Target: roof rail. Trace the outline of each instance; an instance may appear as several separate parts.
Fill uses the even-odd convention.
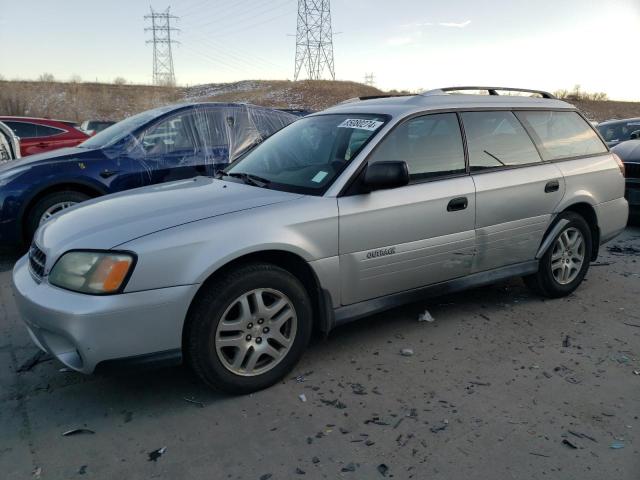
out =
[[[462,86],[458,87],[446,87],[432,90],[422,93],[422,95],[433,95],[442,92],[444,93],[471,90],[476,90],[487,91],[489,95],[500,95],[497,91],[508,91],[530,93],[539,94],[542,98],[549,99],[555,99],[556,97],[552,94],[546,91],[522,88],[500,87],[472,86]]]
[[[397,97],[414,96],[414,94],[404,94],[400,93],[398,94],[384,94],[365,96],[356,97],[350,98],[339,103],[340,104],[346,104],[355,102],[375,99],[379,99]]]

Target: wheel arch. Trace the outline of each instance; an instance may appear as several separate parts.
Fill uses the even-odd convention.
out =
[[[19,215],[19,230],[24,240],[26,237],[26,230],[27,226],[26,217],[37,203],[46,196],[56,192],[71,191],[82,193],[87,195],[92,198],[104,195],[109,192],[92,184],[87,182],[77,181],[66,181],[48,185],[40,189],[30,196],[27,202],[24,203]]]
[[[241,266],[253,263],[269,263],[277,266],[289,272],[301,281],[311,300],[312,304],[314,331],[326,334],[330,331],[333,325],[333,312],[329,295],[322,287],[316,273],[306,260],[297,254],[286,250],[268,249],[244,254],[229,261],[211,273],[201,285],[191,301],[185,317],[182,333],[182,342],[183,352],[185,352],[185,342],[189,332],[191,313],[199,298],[214,281],[232,270]]]
[[[584,218],[590,228],[592,239],[592,249],[590,261],[594,261],[597,259],[600,242],[600,231],[598,225],[598,220],[596,212],[592,204],[589,202],[582,200],[565,206],[563,210],[558,213],[547,229],[543,237],[541,248],[546,242],[549,236],[554,233],[554,227],[558,224],[560,214],[566,212],[573,212],[578,214]],[[545,252],[538,252],[537,258],[538,257]]]

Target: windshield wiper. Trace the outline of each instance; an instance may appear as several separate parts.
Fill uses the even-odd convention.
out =
[[[234,172],[230,173],[226,172],[222,172],[222,176],[229,176],[241,179],[244,183],[262,188],[266,187],[271,183],[270,180],[251,174],[246,173],[242,172],[242,173],[238,172],[238,173]]]
[[[496,156],[486,150],[484,150],[484,154],[485,153],[493,158],[501,164],[501,165],[505,166],[507,165],[503,162]]]

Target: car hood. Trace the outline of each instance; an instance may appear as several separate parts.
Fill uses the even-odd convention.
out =
[[[20,168],[26,166],[30,166],[58,162],[66,160],[76,159],[94,151],[94,149],[90,149],[74,147],[69,147],[27,156],[0,167],[0,173],[15,168]]]
[[[36,232],[35,243],[48,254],[55,256],[70,249],[110,249],[129,241],[161,230],[212,217],[300,198],[302,195],[265,189],[237,183],[211,179],[206,177],[198,177],[193,179],[150,186],[95,199],[76,206],[51,219]]]

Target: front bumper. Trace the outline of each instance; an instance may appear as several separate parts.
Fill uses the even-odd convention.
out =
[[[29,271],[27,256],[18,261],[13,270],[13,283],[18,308],[33,340],[41,349],[51,354],[67,366],[83,373],[93,373],[98,363],[180,349],[182,340],[182,330],[187,311],[199,285],[181,286],[107,296],[92,296],[72,292],[52,286],[45,279],[39,284]]]

